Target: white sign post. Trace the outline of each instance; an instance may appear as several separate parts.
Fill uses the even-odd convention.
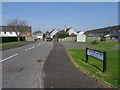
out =
[[[91,56],[103,61],[103,72],[106,71],[106,52],[102,52],[97,50],[86,48],[86,64],[88,61],[88,56]]]

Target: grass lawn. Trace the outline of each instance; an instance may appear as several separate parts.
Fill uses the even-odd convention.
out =
[[[92,42],[88,42],[82,43],[79,44],[86,45],[87,45],[100,48],[100,49],[104,48],[105,49],[110,49],[117,48],[118,44],[118,42],[110,42],[100,41],[102,42],[98,41],[98,44],[92,44]]]
[[[0,47],[3,47],[15,45],[26,43],[29,41],[21,41],[19,42],[10,42],[4,43],[0,43]]]
[[[83,70],[91,75],[93,75],[100,80],[105,81],[115,87],[120,87],[120,83],[118,81],[118,50],[117,45],[118,47],[118,42],[98,42],[98,44],[91,44],[91,42],[87,42],[85,43],[81,43],[79,44],[90,46],[97,47],[97,50],[104,51],[106,52],[107,69],[105,73],[102,72],[102,61],[95,58],[89,56],[88,61],[88,63],[85,62],[86,58],[85,51],[85,49],[68,49],[68,53],[70,54],[74,62],[83,69],[85,69]],[[117,49],[114,49],[115,48]]]

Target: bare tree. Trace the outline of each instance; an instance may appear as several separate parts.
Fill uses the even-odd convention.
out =
[[[27,28],[28,27],[27,22],[26,20],[21,20],[17,18],[15,18],[10,20],[9,20],[7,24],[10,30],[10,31],[14,31],[16,33],[18,41],[20,41],[21,32],[24,32]]]

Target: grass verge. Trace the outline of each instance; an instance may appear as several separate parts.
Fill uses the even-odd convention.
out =
[[[120,83],[118,83],[118,51],[116,50],[105,50],[107,54],[107,69],[105,73],[102,72],[102,61],[95,58],[89,57],[89,63],[86,63],[85,60],[85,56],[86,58],[85,53],[85,49],[68,49],[69,56],[70,54],[72,58],[75,63],[81,67],[84,68],[84,71],[88,72],[95,77],[101,81],[109,83],[112,87],[118,87],[116,88],[120,87]]]
[[[4,47],[16,45],[21,44],[28,43],[30,41],[22,41],[18,42],[10,42],[4,43],[0,43],[0,47]]]
[[[114,48],[118,49],[118,42],[109,42],[101,41],[97,41],[98,44],[92,44],[92,42],[87,42],[83,43],[85,42],[79,44],[83,45],[87,45],[95,47],[102,49],[114,49]]]

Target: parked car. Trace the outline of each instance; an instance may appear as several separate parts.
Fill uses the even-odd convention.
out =
[[[52,38],[46,38],[46,41],[52,41]]]

